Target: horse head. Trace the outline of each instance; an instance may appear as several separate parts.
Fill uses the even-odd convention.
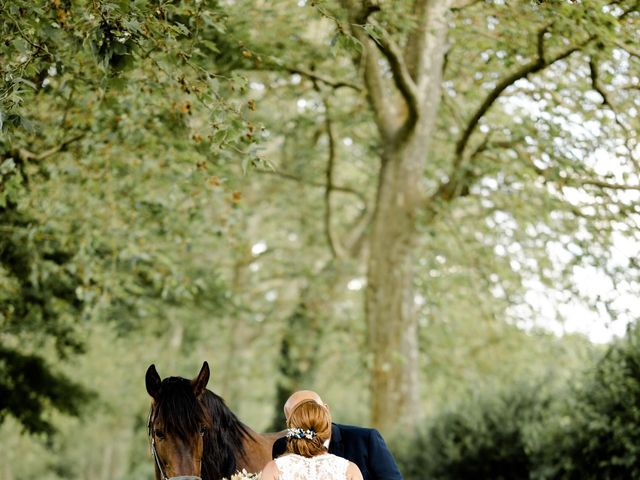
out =
[[[200,480],[204,477],[202,464],[205,459],[208,438],[213,428],[212,417],[205,400],[206,388],[210,374],[209,366],[205,361],[199,373],[193,380],[177,377],[168,377],[162,381],[154,365],[148,368],[145,379],[147,391],[152,398],[152,403],[148,425],[148,431],[152,452],[156,465],[156,480]]]

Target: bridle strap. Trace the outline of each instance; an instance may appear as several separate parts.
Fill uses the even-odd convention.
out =
[[[154,437],[150,437],[151,443],[151,451],[156,463],[156,465],[160,473],[161,477],[162,480],[170,480],[165,474],[163,469],[162,468],[160,460],[155,447],[155,439],[152,438]]]
[[[162,480],[170,480],[165,474],[160,461],[155,445],[155,440],[153,437],[152,427],[153,413],[153,406],[149,410],[148,425],[148,435],[150,446],[151,453],[154,459]]]

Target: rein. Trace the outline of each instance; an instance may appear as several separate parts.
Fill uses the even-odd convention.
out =
[[[155,461],[161,477],[161,480],[202,480],[201,477],[193,476],[189,476],[167,477],[162,467],[161,462],[156,449],[155,444],[155,440],[153,437],[152,427],[153,413],[153,408],[152,406],[149,413],[148,422],[148,434],[150,445],[151,453]]]

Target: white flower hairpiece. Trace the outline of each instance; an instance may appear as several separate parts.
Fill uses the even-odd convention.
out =
[[[261,476],[261,472],[255,473],[248,473],[245,468],[241,471],[238,471],[234,474],[231,476],[230,480],[260,480]],[[223,479],[226,480],[228,479]]]
[[[287,428],[286,438],[304,439],[303,438],[310,440],[316,438],[317,434],[313,429],[309,429],[305,430],[301,428]]]

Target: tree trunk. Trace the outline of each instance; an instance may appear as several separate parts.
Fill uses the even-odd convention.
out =
[[[422,185],[422,180],[436,121],[440,98],[447,26],[445,17],[451,2],[447,0],[419,0],[416,4],[417,25],[406,44],[406,55],[402,55],[392,39],[383,35],[374,42],[359,28],[351,30],[363,45],[363,59],[368,96],[382,138],[383,152],[373,223],[369,239],[369,251],[365,307],[371,352],[371,419],[373,425],[388,434],[415,424],[420,407],[417,321],[414,300],[415,263],[413,256],[417,239],[416,217],[426,204],[426,193]],[[388,61],[399,96],[390,98],[380,66],[381,54]],[[354,20],[369,19],[363,10],[352,10]]]
[[[416,416],[419,405],[419,382],[417,329],[412,286],[414,275],[412,253],[416,235],[415,218],[418,206],[415,199],[418,189],[418,178],[407,170],[409,162],[403,160],[401,156],[384,160],[381,174],[376,211],[370,240],[365,310],[369,332],[369,338],[372,355],[371,374],[371,417],[373,425],[386,432],[390,431],[397,420],[408,421]]]

